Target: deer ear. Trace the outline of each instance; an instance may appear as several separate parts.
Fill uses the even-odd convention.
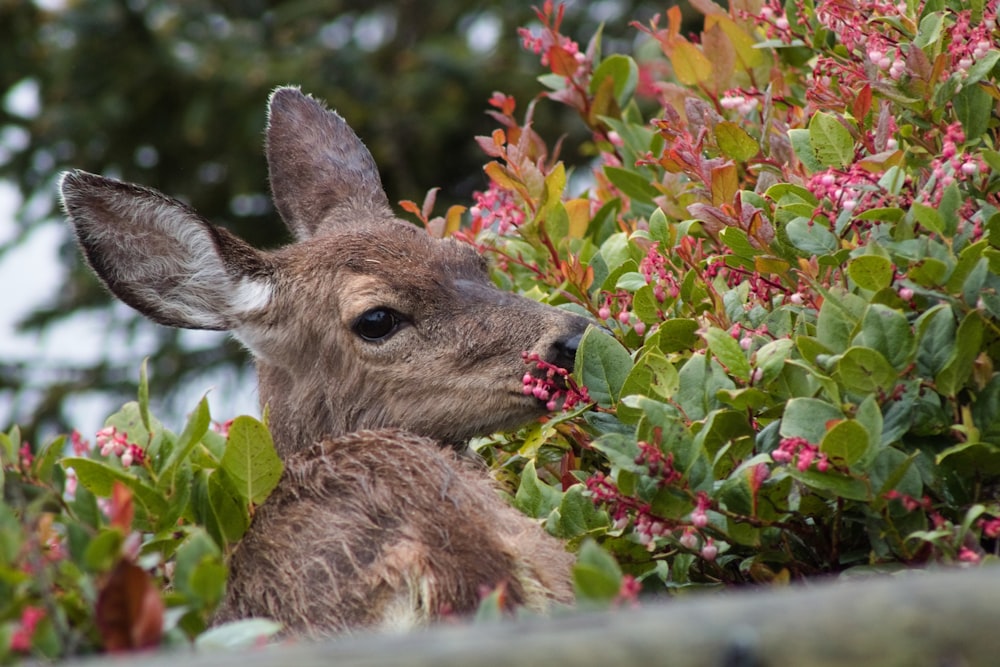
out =
[[[272,191],[277,210],[299,241],[360,222],[393,216],[382,186],[376,164],[367,148],[339,114],[326,108],[324,104],[292,87],[281,87],[274,92],[269,100],[266,150]]]
[[[265,309],[270,301],[272,289],[271,268],[260,253],[233,235],[208,223],[187,206],[154,190],[79,171],[64,173],[60,185],[63,206],[72,224],[87,261],[113,294],[155,322],[175,327],[217,330],[236,329],[250,313]]]

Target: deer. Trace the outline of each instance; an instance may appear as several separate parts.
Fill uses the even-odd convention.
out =
[[[572,554],[535,521],[506,502],[483,460],[467,447],[471,438],[520,427],[544,416],[552,406],[525,392],[525,354],[570,371],[589,319],[495,287],[485,257],[466,241],[438,238],[393,214],[372,154],[339,114],[296,87],[280,87],[269,96],[265,149],[273,202],[294,241],[275,250],[259,250],[222,227],[213,225],[184,203],[149,188],[77,170],[64,173],[60,185],[62,203],[86,262],[113,295],[156,323],[172,327],[227,331],[247,348],[256,365],[259,398],[285,469],[273,494],[254,511],[250,528],[229,554],[227,590],[212,623],[264,616],[283,625],[283,636],[320,637],[362,631],[403,630],[475,612],[485,592],[496,591],[506,607],[543,611],[573,603]]]

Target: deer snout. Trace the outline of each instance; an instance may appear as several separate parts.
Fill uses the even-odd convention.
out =
[[[554,365],[570,371],[574,370],[575,357],[583,336],[583,332],[577,332],[563,338],[557,339],[553,345],[553,353],[550,362]]]

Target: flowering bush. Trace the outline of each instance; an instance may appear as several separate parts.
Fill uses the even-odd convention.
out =
[[[0,486],[5,501],[0,505],[0,663],[29,654],[53,658],[102,650],[114,652],[191,641],[231,643],[273,633],[277,627],[268,623],[243,623],[202,634],[224,590],[226,573],[223,557],[249,525],[250,511],[270,493],[283,470],[264,425],[247,416],[213,428],[205,399],[197,406],[180,436],[166,429],[150,413],[144,372],[137,400],[110,417],[93,444],[76,432],[56,439],[36,453],[21,443],[17,428],[0,436]]]
[[[470,228],[457,232],[496,257],[497,281],[563,307],[588,312],[615,336],[586,335],[578,354],[576,378],[596,404],[596,411],[569,413],[516,435],[477,443],[518,486],[514,502],[558,535],[585,544],[576,578],[581,596],[608,600],[679,587],[778,581],[823,574],[939,563],[977,563],[997,555],[1000,520],[1000,377],[994,371],[1000,302],[997,123],[997,2],[733,2],[727,11],[709,2],[692,2],[705,16],[700,36],[682,36],[678,9],[637,28],[659,49],[640,61],[623,54],[602,55],[599,35],[584,49],[559,32],[562,10],[547,2],[538,12],[539,26],[521,36],[546,69],[544,99],[574,108],[592,133],[590,174],[570,180],[556,153],[531,128],[534,100],[519,120],[516,101],[498,92],[491,101],[500,129],[479,141],[489,156],[487,191],[478,197]],[[579,194],[566,183],[589,180]]]
[[[434,234],[465,239],[494,259],[494,277],[500,285],[593,317],[612,336],[593,328],[581,342],[574,374],[525,375],[524,391],[564,410],[519,432],[473,442],[512,491],[514,504],[580,552],[574,578],[581,603],[633,603],[639,594],[694,586],[778,582],[817,575],[996,559],[1000,533],[1000,375],[994,372],[1000,316],[999,170],[997,1],[903,0],[734,1],[727,11],[707,0],[694,0],[705,24],[699,36],[682,36],[678,10],[634,28],[647,39],[639,57],[602,53],[600,34],[584,48],[560,32],[563,9],[547,1],[521,39],[541,60],[543,93],[524,108],[500,91],[489,102],[497,130],[477,140],[487,156],[488,185],[470,208],[432,217],[434,198],[401,204]],[[20,446],[16,429],[0,437],[4,502],[0,513],[0,660],[149,646],[201,635],[224,584],[223,554],[245,531],[253,506],[263,501],[282,471],[263,424],[242,416],[217,433],[203,401],[177,436],[149,416],[144,380],[137,400],[109,419],[94,448],[78,435],[38,450]],[[588,166],[572,171],[559,159],[559,146],[531,129],[537,104],[566,104],[592,133]],[[222,629],[220,641],[274,631],[267,626]]]

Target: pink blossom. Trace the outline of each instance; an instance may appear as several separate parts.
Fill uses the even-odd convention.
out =
[[[526,218],[526,214],[515,198],[514,194],[507,190],[499,187],[496,183],[491,181],[489,186],[485,192],[476,192],[472,195],[477,203],[470,208],[470,215],[481,224],[483,228],[493,228],[500,235],[506,234],[523,224]]]
[[[707,561],[714,561],[718,553],[718,548],[713,542],[712,538],[708,538],[705,545],[701,548],[701,557]]]
[[[10,639],[10,647],[13,651],[22,652],[29,652],[31,649],[31,641],[36,629],[37,624],[45,617],[45,612],[41,607],[27,606],[22,611],[18,627],[15,630]]]
[[[960,548],[958,555],[958,559],[963,562],[972,563],[978,563],[981,559],[981,555],[975,551],[967,547],[964,546]]]

